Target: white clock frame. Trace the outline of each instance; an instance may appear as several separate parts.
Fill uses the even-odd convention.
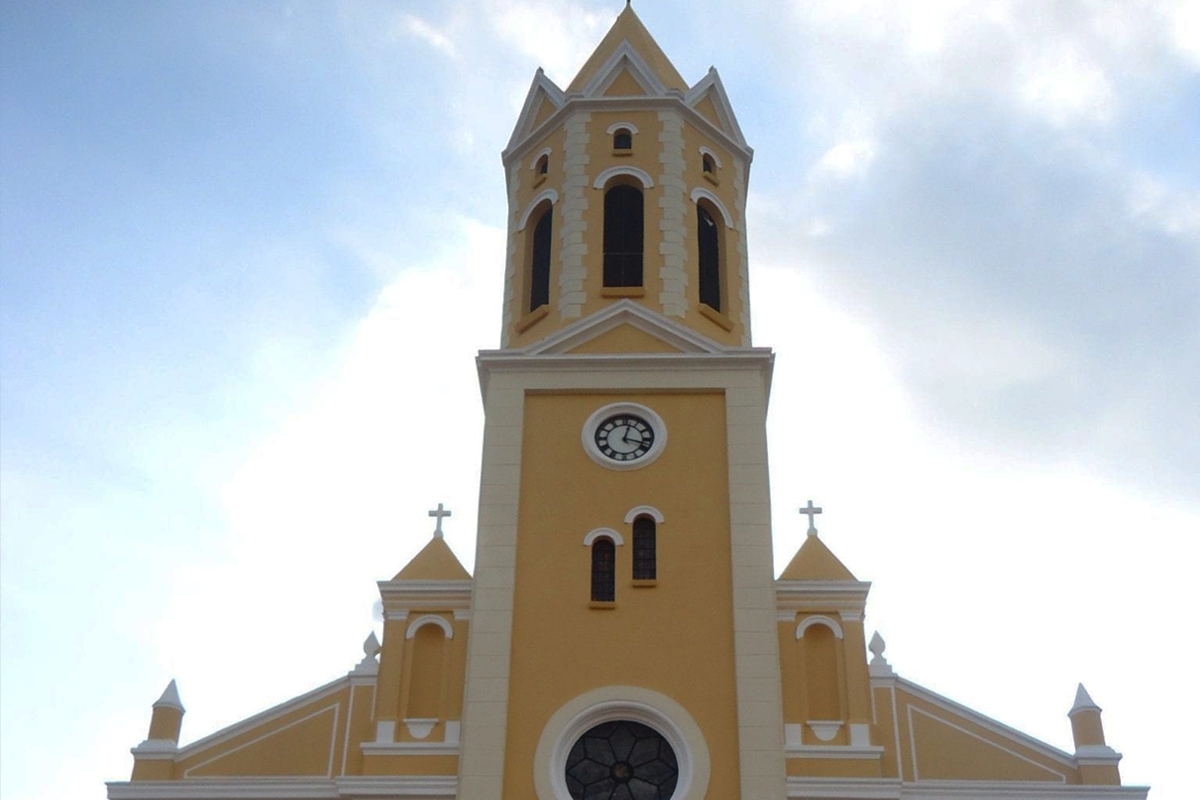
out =
[[[592,460],[606,468],[621,471],[639,469],[655,461],[662,453],[667,442],[667,428],[662,418],[653,409],[641,404],[630,402],[619,402],[606,405],[593,412],[584,424],[581,434],[581,438],[584,450]],[[617,461],[610,458],[601,451],[595,441],[595,433],[604,420],[611,416],[624,413],[641,416],[651,427],[654,433],[654,442],[643,457],[629,461]]]

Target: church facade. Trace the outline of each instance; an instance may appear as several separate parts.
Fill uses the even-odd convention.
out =
[[[1147,788],[1121,786],[1118,753],[1106,744],[1099,708],[1081,685],[1069,714],[1075,745],[1068,753],[897,676],[877,634],[868,642],[863,620],[870,584],[857,579],[821,541],[810,501],[808,538],[779,578],[773,575],[765,425],[774,353],[751,344],[745,214],[750,150],[715,69],[689,86],[628,6],[569,86],[561,89],[538,70],[503,158],[508,190],[508,245],[501,348],[480,352],[477,362],[486,415],[475,570],[468,574],[441,537],[441,506],[433,540],[390,580],[380,581],[384,640],[368,637],[362,660],[342,677],[206,737],[179,745],[184,709],[173,681],[153,707],[148,737],[135,747],[131,780],[107,784],[110,800],[253,798],[393,798],[397,800],[783,800],[787,798],[1145,799]]]

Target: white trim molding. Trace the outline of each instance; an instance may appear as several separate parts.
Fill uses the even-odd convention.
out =
[[[348,800],[367,797],[398,798],[405,800],[441,800],[458,797],[458,779],[452,775],[413,775],[409,776],[343,776],[335,778],[313,777],[257,777],[207,778],[203,780],[125,781],[107,783],[109,800],[244,800]]]
[[[407,639],[413,639],[418,629],[426,625],[432,624],[441,628],[447,639],[452,639],[454,635],[452,626],[445,618],[439,615],[431,614],[427,614],[416,618],[408,626],[405,637]]]
[[[599,408],[588,417],[581,431],[581,440],[583,448],[589,457],[596,463],[606,468],[621,471],[634,470],[645,466],[657,460],[664,451],[667,443],[668,433],[665,421],[652,409],[639,403],[619,402],[605,405]],[[638,416],[645,420],[653,431],[653,441],[643,456],[630,461],[616,461],[603,454],[596,442],[597,429],[610,417],[618,414],[629,414]]]
[[[625,524],[631,524],[638,516],[649,516],[658,524],[664,523],[664,515],[656,508],[649,505],[640,505],[633,508],[625,515],[624,520]]]
[[[611,528],[601,527],[591,531],[583,538],[583,546],[590,546],[595,543],[598,539],[607,538],[613,541],[615,545],[624,545],[623,539],[619,533]]]
[[[621,129],[627,129],[631,134],[635,135],[639,133],[637,126],[629,122],[615,122],[606,129],[606,134],[611,135]]]
[[[543,148],[533,155],[530,162],[529,169],[534,170],[543,155],[549,157],[552,153],[552,148],[548,146]]]
[[[547,200],[553,205],[558,202],[558,194],[556,190],[552,188],[547,188],[534,197],[523,213],[519,221],[517,228],[518,231],[524,230],[530,217],[540,204]]]
[[[701,155],[707,155],[712,158],[717,168],[722,168],[723,165],[719,156],[715,151],[705,145],[701,145],[698,150]]]
[[[581,735],[596,725],[615,720],[628,720],[647,725],[661,734],[675,751],[678,764],[678,780],[673,800],[703,800],[707,792],[711,768],[708,746],[699,726],[684,707],[669,697],[645,688],[629,686],[606,686],[586,692],[569,701],[551,716],[539,739],[534,760],[534,782],[538,800],[572,800],[565,782],[565,763],[570,750]]]
[[[691,191],[690,198],[694,204],[700,199],[707,200],[719,211],[727,228],[734,229],[735,227],[733,219],[728,210],[715,193],[703,187],[696,187]]]
[[[818,624],[828,627],[839,640],[844,639],[843,630],[837,621],[825,615],[812,615],[807,617],[798,624],[796,630],[796,639],[802,639],[808,628]]]
[[[593,182],[593,188],[602,189],[612,178],[620,176],[630,176],[640,181],[644,189],[653,188],[655,184],[650,174],[639,168],[631,166],[621,165],[608,168],[599,173]]]

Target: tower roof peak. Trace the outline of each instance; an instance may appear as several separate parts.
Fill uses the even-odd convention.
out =
[[[815,533],[807,536],[804,542],[780,576],[780,580],[857,580],[854,576]]]
[[[617,17],[612,26],[567,88],[567,92],[582,92],[598,73],[607,72],[605,68],[612,57],[617,54],[623,42],[628,42],[630,47],[641,57],[653,72],[655,77],[668,89],[687,91],[688,85],[639,18],[629,2]]]

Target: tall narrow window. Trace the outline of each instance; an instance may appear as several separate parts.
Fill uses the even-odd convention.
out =
[[[698,204],[697,208],[699,271],[699,301],[717,311],[721,310],[719,238],[718,229],[712,215],[702,206]]]
[[[548,165],[549,155],[542,155],[538,160],[536,164],[536,173],[539,175],[546,175],[548,172]]]
[[[706,153],[702,155],[702,173],[711,174],[715,173],[715,163],[713,157]]]
[[[533,242],[530,266],[529,311],[533,311],[549,302],[552,221],[552,206],[543,212],[533,231]]]
[[[591,597],[592,601],[611,602],[615,600],[615,545],[611,539],[599,538],[592,545],[592,552]]]
[[[613,146],[614,150],[628,150],[632,149],[632,134],[628,129],[620,128],[614,132],[613,139]]]
[[[609,287],[640,287],[643,283],[643,194],[639,187],[618,184],[606,192],[604,206],[604,230],[603,241],[604,251],[603,284]]]
[[[654,580],[656,576],[656,525],[654,519],[648,516],[638,516],[633,523],[633,579],[638,580]]]

